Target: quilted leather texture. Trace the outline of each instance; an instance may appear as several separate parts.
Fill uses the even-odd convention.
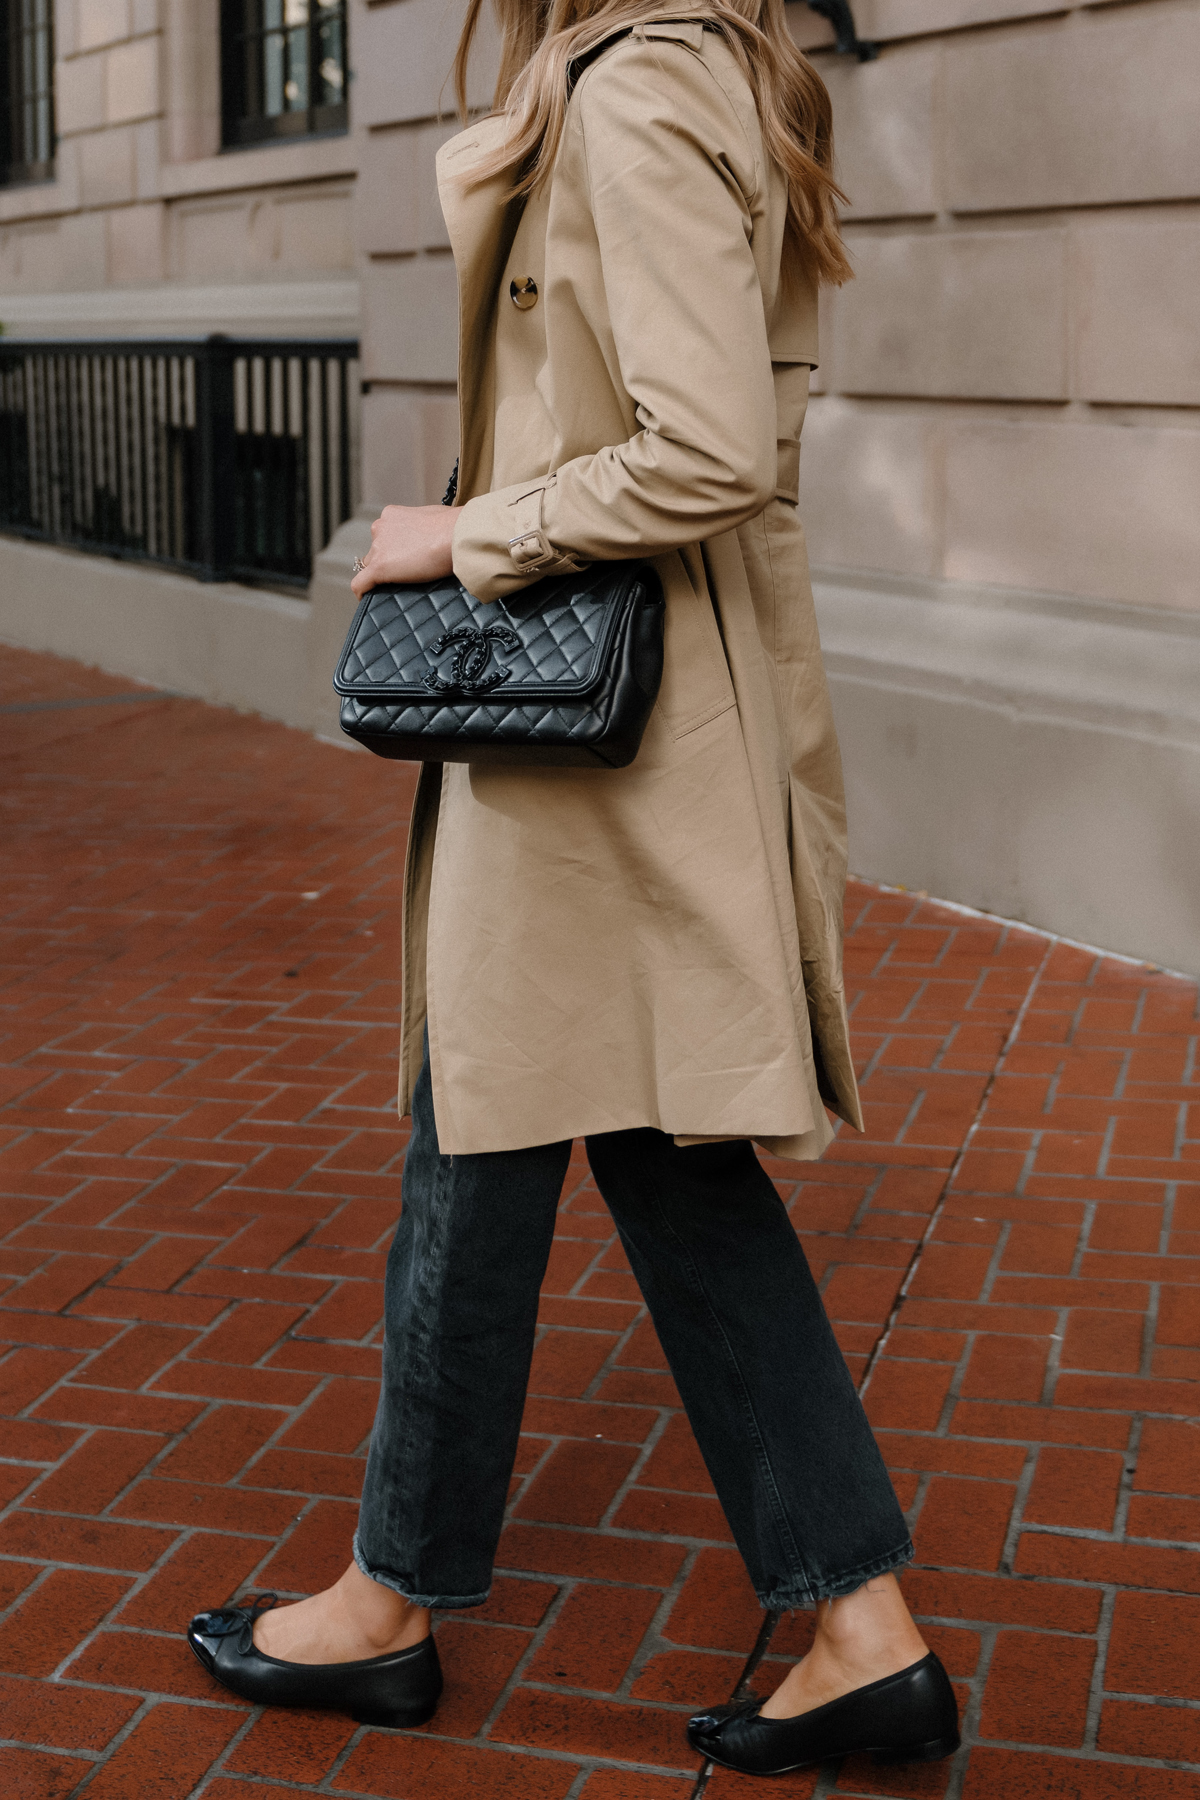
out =
[[[536,583],[507,602],[480,603],[454,577],[426,586],[411,585],[372,589],[361,605],[337,671],[337,692],[359,698],[429,700],[431,679],[453,682],[457,647],[451,635],[464,629],[484,635],[486,658],[482,679],[503,672],[506,701],[528,697],[544,701],[561,694],[585,693],[602,674],[604,654],[631,587],[645,579],[640,565],[612,564]],[[498,637],[505,629],[512,635],[508,644]]]
[[[646,564],[613,564],[536,583],[506,603],[481,604],[453,578],[434,584],[376,588],[361,602],[335,674],[343,730],[381,755],[411,760],[624,766],[635,756],[661,680],[664,606],[658,577]]]

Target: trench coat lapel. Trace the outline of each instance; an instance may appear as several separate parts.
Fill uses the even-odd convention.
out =
[[[485,376],[491,343],[497,288],[523,209],[523,201],[504,199],[513,177],[507,172],[476,185],[468,185],[461,179],[475,161],[494,148],[504,130],[504,118],[489,117],[447,142],[437,156],[438,189],[458,276],[459,310],[458,390],[460,417],[460,454],[458,496],[461,503],[486,486],[491,472],[487,466],[492,420]]]

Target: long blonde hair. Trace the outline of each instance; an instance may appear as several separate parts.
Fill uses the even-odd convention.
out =
[[[784,252],[790,263],[803,265],[825,281],[840,284],[852,275],[838,228],[836,202],[844,197],[832,177],[832,108],[825,84],[789,35],[783,0],[684,0],[677,13],[652,0],[493,0],[502,34],[502,53],[494,106],[508,115],[509,127],[503,146],[471,172],[475,181],[511,171],[513,196],[529,193],[547,177],[559,148],[569,95],[569,66],[617,31],[657,18],[700,17],[724,38],[753,92],[767,153],[787,177],[789,195]],[[467,116],[467,63],[485,0],[470,0],[454,64],[455,87],[461,114]]]

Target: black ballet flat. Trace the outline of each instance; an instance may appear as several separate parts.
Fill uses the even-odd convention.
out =
[[[761,1719],[762,1698],[721,1706],[693,1716],[686,1731],[692,1748],[716,1764],[750,1775],[777,1776],[852,1753],[871,1753],[877,1762],[933,1761],[952,1755],[960,1745],[957,1704],[951,1682],[937,1656],[931,1653],[920,1662],[792,1719]]]
[[[370,1659],[324,1665],[310,1665],[283,1661],[261,1653],[253,1644],[253,1626],[258,1614],[277,1603],[275,1594],[258,1597],[249,1608],[230,1606],[195,1615],[187,1632],[188,1643],[209,1674],[235,1693],[254,1704],[330,1709],[348,1713],[359,1724],[407,1729],[427,1722],[435,1713],[443,1684],[439,1658],[432,1636],[407,1649]]]

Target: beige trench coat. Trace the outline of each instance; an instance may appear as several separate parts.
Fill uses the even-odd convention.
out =
[[[667,595],[663,686],[637,759],[625,770],[425,766],[419,785],[406,872],[401,1113],[408,1111],[427,1017],[436,1120],[444,1154],[494,1151],[645,1125],[687,1140],[749,1136],[783,1157],[815,1158],[833,1135],[824,1104],[859,1125],[841,981],[841,918],[846,856],[843,790],[796,501],[800,430],[817,353],[815,288],[780,282],[785,186],[765,157],[751,93],[720,37],[678,12],[610,45],[577,81],[552,179],[524,206],[503,201],[504,180],[467,188],[459,178],[502,127],[492,118],[454,138],[439,155],[439,186],[459,275],[461,447],[454,572],[484,602],[590,560],[653,555]],[[509,283],[534,279],[537,304],[518,310]]]

